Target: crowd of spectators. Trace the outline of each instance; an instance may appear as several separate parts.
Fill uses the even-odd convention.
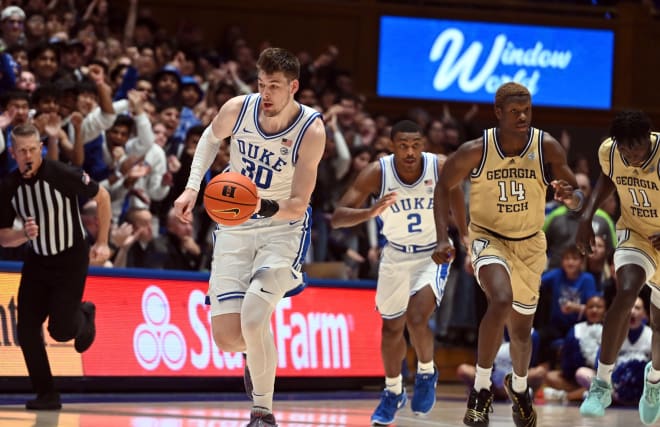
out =
[[[172,213],[172,203],[185,187],[197,141],[220,107],[233,96],[256,92],[256,55],[267,43],[250,47],[241,26],[228,27],[223,41],[215,48],[202,48],[200,29],[186,27],[173,36],[160,27],[149,10],[130,0],[124,17],[106,0],[77,1],[29,0],[1,3],[0,29],[0,180],[16,167],[9,153],[12,127],[31,121],[42,133],[45,156],[81,168],[111,192],[113,223],[110,240],[115,254],[105,267],[135,267],[203,271],[209,269],[212,224],[198,198],[193,226],[180,223]],[[390,124],[397,118],[369,113],[363,96],[355,91],[350,70],[339,68],[340,51],[332,44],[319,54],[297,51],[302,67],[297,101],[323,112],[328,137],[311,204],[314,212],[312,246],[307,262],[343,262],[345,278],[375,279],[382,240],[377,220],[348,229],[333,230],[328,222],[337,201],[359,172],[370,162],[388,153]],[[576,218],[562,206],[555,206],[549,197],[545,230],[548,235],[550,264],[544,276],[539,314],[540,362],[559,363],[562,338],[584,319],[588,301],[604,292],[606,301],[614,288],[611,261],[616,239],[613,224],[618,215],[616,199],[604,204],[593,221],[599,245],[586,260],[572,246]],[[451,332],[473,343],[479,315],[485,305],[464,252],[459,250],[437,320],[436,335],[451,342]],[[474,120],[479,106],[473,106],[462,118],[455,117],[447,104],[439,117],[419,107],[407,113],[424,130],[428,151],[449,156],[462,142],[480,136]],[[95,202],[85,202],[81,215],[92,242],[98,231]],[[228,164],[228,146],[224,143],[202,184],[201,195],[205,184]],[[592,189],[587,165],[579,158],[574,168],[585,195]],[[22,260],[24,248],[0,250],[1,260]],[[571,138],[563,134],[560,140],[569,151]]]

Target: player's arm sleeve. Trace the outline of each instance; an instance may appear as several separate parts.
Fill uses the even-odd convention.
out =
[[[190,173],[186,187],[194,190],[199,191],[201,180],[204,175],[211,165],[219,149],[222,140],[218,138],[213,134],[212,125],[208,125],[200,138],[192,161]]]

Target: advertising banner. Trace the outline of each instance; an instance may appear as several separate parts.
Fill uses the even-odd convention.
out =
[[[93,346],[81,355],[75,352],[72,342],[56,343],[48,338],[47,347],[55,375],[126,376],[243,376],[243,354],[220,351],[214,343],[210,326],[210,306],[205,304],[207,284],[205,280],[174,279],[135,277],[109,277],[89,275],[83,299],[93,301],[97,308],[96,319],[97,335]],[[271,326],[278,351],[278,376],[304,377],[309,376],[383,376],[382,365],[373,361],[380,353],[380,318],[374,307],[374,289],[329,288],[309,286],[302,294],[280,301],[272,317]],[[0,349],[0,376],[27,375],[16,335],[16,298],[20,273],[0,273],[0,318],[2,322],[2,345]]]
[[[533,105],[598,109],[609,109],[611,105],[613,69],[614,32],[610,30],[585,29],[444,20],[408,17],[382,16],[380,22],[379,56],[377,94],[384,97],[410,98],[470,102],[493,103],[495,91],[503,83],[513,81],[523,84],[531,91]]]

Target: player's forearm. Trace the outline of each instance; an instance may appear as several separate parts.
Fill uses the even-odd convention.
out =
[[[342,228],[354,226],[364,222],[372,218],[371,209],[360,209],[345,207],[338,207],[333,214],[331,220],[331,224],[333,228]]]
[[[460,234],[461,238],[468,235],[467,220],[466,208],[465,203],[464,193],[461,187],[457,186],[450,191],[451,202],[450,203],[451,213],[458,229]]]
[[[221,144],[221,140],[213,135],[212,126],[209,124],[201,136],[196,149],[191,166],[191,170],[186,187],[194,190],[199,191],[202,177],[210,167],[213,162]]]
[[[18,230],[11,228],[4,228],[0,230],[0,246],[5,247],[15,247],[19,246],[23,244],[29,240],[27,236],[23,230]]]
[[[112,217],[111,202],[109,194],[104,187],[99,187],[99,191],[95,199],[97,203],[97,212],[99,224],[99,229],[97,235],[96,243],[101,244],[107,244],[108,242],[111,221]]]
[[[294,220],[299,219],[303,217],[309,205],[309,201],[301,198],[295,197],[290,198],[277,201],[278,206],[278,210],[273,216],[274,219],[279,219]]]
[[[440,184],[436,186],[434,197],[434,215],[436,231],[436,240],[439,242],[448,240],[448,231],[447,231],[449,216],[449,196],[448,198],[449,190],[444,186]]]

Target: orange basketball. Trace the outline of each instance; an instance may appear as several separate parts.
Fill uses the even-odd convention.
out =
[[[204,206],[210,218],[220,224],[227,225],[238,225],[243,223],[249,219],[254,213],[258,198],[256,186],[248,177],[236,172],[226,172],[217,175],[209,181],[204,192]]]

